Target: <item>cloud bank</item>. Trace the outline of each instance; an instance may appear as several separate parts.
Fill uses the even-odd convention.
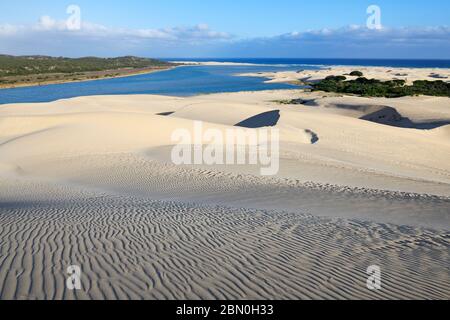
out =
[[[0,53],[13,54],[39,54],[73,56],[97,55],[99,56],[136,55],[162,57],[268,57],[367,58],[431,58],[450,59],[450,27],[444,26],[424,28],[390,28],[384,27],[380,30],[371,30],[366,27],[353,25],[337,29],[310,30],[303,32],[292,32],[273,37],[245,39],[240,39],[226,32],[212,30],[206,23],[188,27],[178,27],[159,29],[136,29],[114,28],[83,21],[75,31],[64,21],[56,20],[48,16],[42,16],[35,25],[22,25],[0,24]]]
[[[209,26],[204,24],[188,27],[179,27],[160,29],[137,29],[113,28],[85,21],[81,22],[79,29],[72,29],[65,20],[58,21],[48,16],[44,16],[39,19],[39,22],[33,25],[22,25],[0,24],[0,53],[23,55],[24,54],[38,54],[60,56],[86,56],[90,55],[107,56],[125,55],[132,54],[163,56],[172,52],[178,52],[201,51],[201,46],[208,45],[232,39],[231,35],[225,32],[211,30]]]
[[[250,39],[239,41],[228,47],[222,47],[222,51],[231,56],[240,53],[245,56],[266,57],[267,55],[279,57],[293,58],[298,57],[339,58],[399,58],[422,59],[450,59],[450,27],[445,26],[421,28],[406,27],[402,28],[392,28],[384,27],[379,30],[371,30],[364,26],[351,25],[343,28],[333,29],[312,30],[304,32],[294,32],[268,38]]]

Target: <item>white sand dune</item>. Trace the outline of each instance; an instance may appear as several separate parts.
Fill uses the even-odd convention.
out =
[[[186,98],[154,96],[120,96],[86,97],[39,104],[0,105],[0,299],[388,299],[448,299],[450,295],[450,161],[449,125],[429,130],[399,126],[395,117],[387,119],[392,123],[383,124],[364,117],[387,111],[415,123],[444,122],[450,118],[450,99],[424,97],[392,99],[372,99],[336,96],[288,90],[245,93],[220,94]],[[175,129],[193,130],[193,122],[204,121],[204,127],[225,130],[240,124],[249,130],[256,125],[273,125],[281,131],[281,171],[274,177],[261,177],[257,166],[175,166],[170,162],[171,136]],[[383,270],[383,290],[374,292],[366,288],[366,268],[378,264]],[[82,290],[73,292],[65,288],[66,268],[78,264],[82,270]],[[302,98],[308,104],[281,104],[276,101]]]
[[[195,61],[171,61],[171,63],[173,63],[181,65],[185,65],[208,66],[261,66],[261,64],[246,63],[228,62],[208,61],[201,62]]]
[[[343,75],[350,79],[356,79],[358,76],[350,76],[350,73],[354,71],[359,71],[363,73],[363,76],[369,79],[378,79],[384,81],[396,79],[403,80],[410,84],[417,80],[427,80],[431,81],[440,80],[447,82],[450,82],[450,70],[446,68],[401,68],[379,67],[349,66],[335,66],[312,70],[287,71],[283,72],[265,72],[241,74],[243,76],[252,76],[268,78],[268,83],[273,83],[303,81],[314,82],[325,79],[328,76],[334,76]]]
[[[446,125],[448,126],[445,126],[432,130],[431,134],[436,135],[438,138],[448,140],[446,141],[450,141],[450,125]]]
[[[1,219],[1,246],[0,293],[2,299],[330,299],[447,299],[449,283],[448,274],[448,234],[412,228],[349,221],[324,219],[303,215],[269,211],[180,204],[176,202],[153,202],[124,197],[91,197],[62,202],[36,202],[3,204]],[[375,264],[381,265],[385,274],[382,291],[374,292],[366,289],[366,267]],[[82,290],[73,292],[65,289],[65,269],[72,264],[82,265]]]

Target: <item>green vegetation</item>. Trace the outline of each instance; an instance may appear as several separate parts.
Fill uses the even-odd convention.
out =
[[[326,80],[341,82],[339,81],[345,81],[347,78],[344,76],[329,76],[324,79]]]
[[[36,56],[23,56],[19,57],[4,55],[0,55],[0,87],[3,88],[46,84],[55,83],[61,83],[71,81],[80,81],[93,80],[112,77],[125,76],[167,69],[176,65],[153,59],[142,58],[130,56],[114,58],[103,58],[89,57],[74,59],[58,57]]]
[[[294,105],[292,104],[298,105],[302,105],[309,101],[307,101],[300,98],[296,99],[286,100],[275,100],[272,102],[285,105]]]
[[[360,71],[354,71],[350,73],[350,76],[363,77],[363,73]]]
[[[338,93],[353,94],[370,97],[383,97],[392,98],[406,96],[422,95],[450,97],[450,84],[441,80],[433,81],[422,80],[413,82],[413,85],[406,85],[405,81],[403,80],[382,81],[374,79],[367,79],[363,77],[349,81],[345,81],[345,77],[339,76],[333,76],[312,85],[315,90]]]
[[[132,56],[113,58],[103,58],[89,57],[74,59],[59,57],[35,56],[23,56],[19,57],[4,55],[0,55],[0,77],[20,76],[50,74],[58,74],[56,73],[68,74],[103,71],[108,70],[131,69],[156,68],[161,68],[170,66],[172,64],[161,61],[152,59],[133,57]]]

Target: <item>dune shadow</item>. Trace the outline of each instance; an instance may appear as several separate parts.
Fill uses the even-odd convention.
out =
[[[319,136],[314,132],[308,129],[304,131],[306,132],[305,133],[309,134],[311,137],[311,144],[316,144],[319,140]]]
[[[404,128],[424,130],[430,130],[445,126],[450,124],[450,121],[435,121],[413,122],[410,118],[402,116],[395,108],[389,107],[385,107],[373,112],[368,114],[360,118],[360,119],[376,123],[395,127]]]
[[[158,113],[155,115],[162,116],[169,116],[173,114],[174,113],[176,112],[161,112],[163,113]]]
[[[347,110],[357,111],[362,112],[372,113],[386,108],[390,108],[391,107],[380,105],[362,105],[344,104],[333,104],[334,109],[335,108]]]
[[[275,111],[271,111],[260,114],[247,119],[235,125],[236,127],[253,128],[271,127],[276,126],[280,118],[280,110],[273,110]]]
[[[430,130],[438,128],[445,126],[450,125],[450,121],[438,121],[436,122],[431,122],[417,123],[413,123],[414,127],[414,128],[419,129],[426,130]]]
[[[393,127],[426,130],[430,130],[445,126],[450,124],[450,120],[436,121],[432,121],[414,122],[409,118],[402,115],[396,108],[380,105],[357,105],[339,104],[335,104],[332,106],[327,106],[327,108],[333,108],[356,111],[364,113],[366,114],[359,119]]]

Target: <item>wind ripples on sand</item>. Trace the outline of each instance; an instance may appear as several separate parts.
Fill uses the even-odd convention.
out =
[[[449,264],[450,234],[418,228],[320,218],[288,212],[230,208],[218,206],[201,206],[168,202],[145,201],[129,197],[96,197],[73,201],[65,201],[44,205],[38,202],[23,207],[3,208],[0,217],[0,299],[357,299],[416,299],[447,299],[450,293]],[[366,288],[366,267],[376,264],[383,268],[383,290],[374,293]],[[68,291],[65,286],[66,270],[69,265],[79,265],[82,269],[82,291]]]

